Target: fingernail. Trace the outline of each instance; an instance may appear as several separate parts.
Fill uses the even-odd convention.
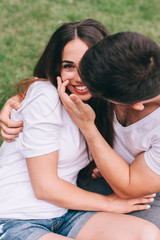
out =
[[[152,196],[155,197],[156,195],[156,193],[153,193]]]
[[[150,198],[150,201],[154,201],[154,198]]]
[[[148,210],[151,206],[149,205],[147,205]]]

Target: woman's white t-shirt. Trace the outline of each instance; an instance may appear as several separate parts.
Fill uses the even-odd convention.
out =
[[[89,163],[88,156],[86,149],[86,143],[82,134],[65,110],[59,98],[56,88],[48,81],[37,81],[31,85],[25,98],[22,103],[22,107],[18,110],[13,110],[12,115],[13,120],[24,120],[24,126],[23,131],[15,141],[11,143],[4,142],[0,149],[0,218],[37,219],[47,219],[61,216],[66,213],[66,209],[56,206],[45,201],[36,199],[31,184],[25,159],[50,153],[59,150],[58,173],[59,177],[75,185],[76,183],[78,172]]]

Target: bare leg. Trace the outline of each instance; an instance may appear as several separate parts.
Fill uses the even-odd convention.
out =
[[[160,232],[158,228],[153,224],[145,220],[131,216],[129,216],[121,214],[107,213],[102,212],[94,215],[90,218],[82,228],[78,234],[76,238],[76,240],[100,240],[98,239],[105,240],[117,240],[121,239],[126,240],[160,240]],[[51,233],[43,235],[39,240],[71,240],[71,238],[65,237],[57,234]]]
[[[79,240],[100,240],[98,239],[105,240],[117,240],[121,239],[126,240],[159,240],[160,238],[160,232],[158,228],[156,226],[149,222],[138,218],[125,215],[121,214],[107,213],[98,213],[94,215],[93,215],[82,228],[78,234],[76,239]]]

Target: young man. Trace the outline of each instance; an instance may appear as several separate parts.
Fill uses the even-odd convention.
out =
[[[93,96],[98,96],[105,99],[113,103],[114,117],[113,122],[114,134],[114,142],[113,149],[110,147],[100,134],[94,123],[95,116],[93,110],[87,105],[83,103],[74,95],[67,96],[64,91],[67,82],[62,84],[59,80],[59,93],[66,109],[84,134],[97,166],[103,176],[112,188],[120,197],[127,198],[146,195],[152,193],[158,193],[154,204],[151,209],[139,214],[134,213],[134,215],[142,217],[155,223],[160,227],[160,219],[159,215],[160,207],[160,172],[160,73],[160,48],[154,41],[147,37],[135,32],[123,32],[108,37],[104,39],[91,49],[88,50],[81,61],[79,73],[84,83],[88,88]]]

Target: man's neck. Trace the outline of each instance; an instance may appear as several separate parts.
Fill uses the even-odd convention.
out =
[[[130,125],[142,119],[154,111],[159,107],[160,107],[160,103],[149,103],[144,105],[144,109],[142,111],[133,109],[130,105],[122,105],[116,104],[115,103],[114,108],[116,115],[117,119],[121,125],[125,127]]]

